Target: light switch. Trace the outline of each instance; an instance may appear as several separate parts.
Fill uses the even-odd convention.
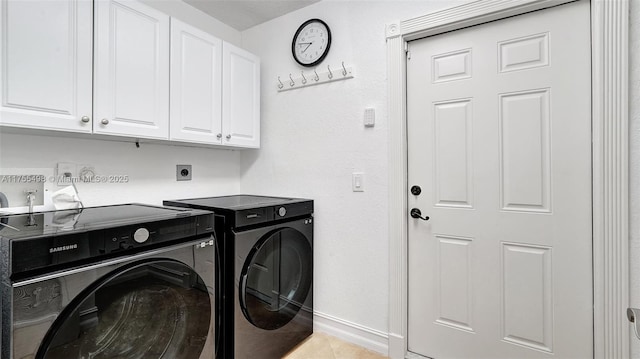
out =
[[[352,188],[353,192],[363,192],[364,190],[364,173],[362,172],[356,172],[352,173]]]
[[[375,109],[373,108],[366,108],[364,114],[364,126],[367,127],[374,127],[375,123]]]

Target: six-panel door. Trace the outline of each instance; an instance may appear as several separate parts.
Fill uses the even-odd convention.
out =
[[[424,189],[420,195],[408,194],[408,210],[415,207],[431,218],[427,221],[409,218],[409,285],[408,347],[410,351],[435,358],[590,358],[593,354],[593,321],[591,195],[591,143],[589,2],[579,1],[574,3],[411,42],[407,61],[409,186],[418,185]]]

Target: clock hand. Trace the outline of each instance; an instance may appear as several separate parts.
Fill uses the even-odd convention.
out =
[[[303,53],[310,47],[312,43],[307,43],[307,47],[303,50],[302,51]]]

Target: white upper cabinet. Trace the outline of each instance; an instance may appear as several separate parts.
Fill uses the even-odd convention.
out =
[[[244,148],[260,148],[260,60],[256,56],[135,0],[0,0],[0,126],[5,126],[102,134],[126,137],[167,140]]]
[[[258,57],[224,41],[223,46],[223,80],[222,95],[223,121],[222,128],[223,144],[233,146],[255,148],[260,147],[260,61]]]
[[[95,19],[94,92],[94,133],[109,134],[144,138],[169,139],[169,16],[161,12],[135,1],[127,0],[97,0]]]
[[[0,124],[6,126],[61,130],[79,132],[91,132],[92,96],[92,0],[47,1],[43,0],[1,0],[0,5]]]
[[[171,72],[170,107],[170,139],[177,140],[210,144],[222,144],[222,93],[222,41],[211,35],[175,19],[171,19]]]

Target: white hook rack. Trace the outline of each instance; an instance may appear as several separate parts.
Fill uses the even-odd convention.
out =
[[[321,72],[317,72],[317,69],[307,70],[307,74],[305,76],[305,71],[300,72],[300,76],[292,77],[291,73],[288,75],[290,80],[284,83],[279,79],[282,77],[286,78],[288,76],[278,76],[278,80],[276,82],[277,91],[280,92],[306,87],[354,78],[354,67],[345,67],[344,62],[339,66],[332,68],[330,65],[326,67],[326,70]]]

